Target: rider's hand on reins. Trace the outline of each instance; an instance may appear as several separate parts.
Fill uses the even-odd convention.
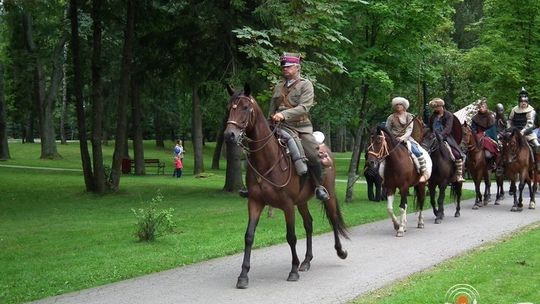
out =
[[[272,118],[274,121],[279,122],[284,120],[285,119],[282,113],[277,113],[273,115]]]

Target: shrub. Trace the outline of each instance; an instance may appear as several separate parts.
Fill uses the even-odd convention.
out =
[[[157,208],[159,203],[163,202],[163,195],[158,191],[155,197],[153,197],[146,208],[139,208],[138,210],[132,209],[137,221],[136,225],[137,229],[135,235],[138,237],[139,241],[153,241],[157,237],[172,231],[175,226],[174,222],[172,220],[174,208],[158,210]]]

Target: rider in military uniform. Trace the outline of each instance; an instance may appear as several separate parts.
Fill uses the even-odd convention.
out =
[[[269,110],[269,115],[273,121],[282,123],[281,126],[295,131],[299,138],[307,159],[308,165],[314,177],[317,188],[316,193],[317,198],[321,200],[328,200],[329,198],[327,191],[322,185],[322,167],[319,156],[318,151],[319,144],[313,135],[313,128],[309,114],[310,109],[315,105],[313,84],[307,79],[300,77],[300,67],[301,58],[299,54],[285,53],[280,59],[280,63],[284,79],[275,86],[270,103]]]
[[[290,53],[285,53],[280,58],[280,65],[284,79],[275,86],[269,106],[269,117],[275,122],[281,122],[279,127],[285,130],[300,142],[307,159],[307,164],[315,180],[316,188],[315,194],[318,199],[325,201],[330,198],[326,189],[321,185],[323,170],[318,151],[319,144],[313,135],[313,128],[309,114],[310,109],[315,105],[313,84],[307,79],[300,77],[301,61],[300,54]],[[247,196],[244,192],[240,196]]]
[[[535,119],[536,113],[533,107],[529,104],[528,93],[523,87],[519,93],[518,100],[518,105],[512,109],[508,119],[508,127],[514,127],[520,130],[521,134],[525,136],[527,140],[533,149],[536,155],[535,159],[539,159],[540,149],[540,143],[539,143],[536,135],[533,131],[535,127],[534,123]],[[540,164],[538,161],[536,164],[537,170],[540,170]]]

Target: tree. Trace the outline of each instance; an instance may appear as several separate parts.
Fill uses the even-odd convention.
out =
[[[5,105],[4,92],[4,74],[3,65],[0,61],[0,159],[7,159],[11,158],[10,156],[8,143],[7,132],[7,125]]]
[[[29,12],[23,8],[23,25],[28,51],[34,58],[34,91],[36,103],[38,104],[41,141],[41,158],[47,158],[52,159],[62,157],[57,153],[53,114],[54,104],[62,78],[62,70],[63,48],[67,38],[64,34],[59,39],[52,55],[52,59],[53,65],[49,87],[46,90],[46,84],[42,59],[38,53],[37,46],[34,40],[33,34],[32,19]]]
[[[124,33],[124,43],[122,53],[122,62],[120,74],[119,95],[116,114],[117,121],[115,141],[115,146],[111,171],[112,183],[112,189],[115,191],[119,189],[122,160],[126,158],[127,142],[127,112],[126,114],[131,78],[131,73],[133,53],[133,43],[135,31],[135,5],[136,1],[132,0],[127,0],[126,21],[126,25]]]

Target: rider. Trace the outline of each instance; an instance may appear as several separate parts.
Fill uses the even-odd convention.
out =
[[[472,121],[471,128],[476,137],[477,142],[482,142],[482,145],[487,152],[486,157],[492,165],[498,154],[498,149],[496,140],[497,136],[496,129],[496,122],[494,113],[488,110],[487,101],[484,97],[484,99],[479,100],[477,105],[478,109],[477,114],[473,116]]]
[[[521,134],[525,136],[527,140],[533,149],[537,160],[540,156],[540,143],[539,143],[536,135],[533,131],[535,127],[534,124],[536,113],[533,107],[529,104],[528,93],[523,86],[518,97],[518,105],[512,109],[508,119],[508,127],[514,127],[520,130]],[[536,163],[537,170],[540,170],[540,162]]]
[[[429,102],[429,106],[435,110],[429,119],[428,127],[436,134],[442,137],[445,142],[449,145],[455,162],[456,176],[456,181],[461,182],[465,181],[462,175],[463,173],[463,156],[461,150],[452,133],[454,115],[444,108],[445,102],[440,98],[435,98]]]
[[[307,160],[308,166],[314,178],[316,189],[315,193],[318,200],[326,201],[330,199],[328,192],[322,185],[323,168],[319,156],[318,150],[319,144],[313,135],[313,129],[309,114],[311,107],[315,105],[313,84],[308,79],[302,78],[300,74],[301,66],[301,58],[300,54],[292,53],[285,53],[280,58],[280,63],[282,74],[285,78],[275,86],[270,103],[269,110],[269,116],[275,122],[281,122],[281,128],[287,129],[299,137],[303,149]]]
[[[386,128],[396,137],[399,142],[403,142],[410,152],[414,154],[418,161],[419,170],[421,174],[419,182],[423,182],[427,181],[426,161],[424,155],[418,148],[418,144],[411,135],[413,131],[413,121],[414,117],[411,113],[407,112],[409,105],[409,101],[402,97],[396,97],[392,99],[391,104],[394,112],[386,119]]]
[[[500,103],[499,102],[496,106],[495,119],[496,120],[497,132],[498,134],[504,131],[507,127],[507,120],[504,113],[504,106]]]

